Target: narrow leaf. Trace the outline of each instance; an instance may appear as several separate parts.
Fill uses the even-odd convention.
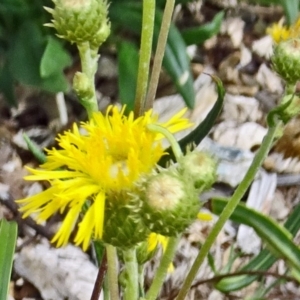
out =
[[[288,25],[290,25],[296,21],[299,11],[299,0],[279,0],[284,10],[286,17]]]
[[[247,225],[253,228],[266,244],[269,250],[265,249],[245,266],[240,270],[266,270],[275,262],[278,257],[285,259],[289,265],[299,271],[300,269],[300,249],[292,242],[292,234],[285,228],[281,226],[273,219],[245,206],[245,205],[240,204],[230,218],[235,222]],[[258,277],[256,276],[241,275],[241,276],[234,277],[221,280],[216,286],[220,290],[224,292],[236,290],[248,285]],[[296,208],[296,212],[291,215],[285,226],[287,226],[291,229],[293,234],[296,234],[296,227],[298,226],[300,219],[299,215],[300,211],[300,206]],[[223,199],[212,199],[212,211],[217,214],[220,214],[226,205],[228,201]]]
[[[247,264],[237,271],[254,271],[258,270],[263,271],[267,270],[276,262],[277,258],[267,249],[263,249],[259,254],[250,260]],[[224,292],[229,292],[241,289],[251,284],[251,283],[260,277],[256,275],[251,276],[249,275],[242,275],[240,276],[225,278],[220,281],[216,284],[216,288]],[[298,204],[288,218],[284,225],[288,229],[290,233],[294,236],[296,235],[300,228],[300,204]]]
[[[134,107],[135,96],[137,77],[138,64],[139,60],[139,55],[137,47],[132,43],[124,41],[118,44],[118,69],[119,79],[118,83],[119,87],[119,94],[122,105],[126,105],[126,112],[133,111]]]
[[[206,40],[217,34],[220,30],[221,26],[224,16],[224,12],[220,11],[222,12],[217,13],[211,22],[197,27],[187,29],[182,31],[182,36],[186,44],[189,45],[195,44],[199,45],[203,44]]]
[[[215,82],[217,86],[218,97],[216,102],[211,110],[204,120],[189,134],[178,142],[184,154],[187,150],[187,146],[194,144],[199,145],[203,138],[207,135],[214,124],[216,119],[221,111],[223,106],[224,98],[225,94],[225,90],[222,83],[220,79],[214,76],[211,76]],[[175,160],[175,156],[171,147],[165,150],[169,155],[164,156],[159,160],[159,165],[166,166],[166,163],[170,160]]]
[[[195,94],[193,84],[193,80],[192,75],[190,69],[190,61],[187,54],[186,48],[187,46],[184,41],[180,33],[177,29],[174,24],[171,24],[168,36],[163,63],[164,67],[171,77],[177,88],[177,89],[182,96],[186,104],[189,108],[193,108],[195,104]],[[157,10],[156,14],[154,32],[154,45],[156,49],[159,32],[161,26],[163,14]]]
[[[46,155],[40,149],[36,144],[36,143],[29,138],[27,134],[23,134],[23,137],[26,143],[29,150],[38,161],[40,163],[45,163],[46,161]]]
[[[0,250],[0,299],[6,300],[7,298],[8,291],[10,279],[12,267],[14,252],[16,242],[17,234],[17,224],[14,222],[8,222],[3,218],[0,222],[0,239],[1,243]]]

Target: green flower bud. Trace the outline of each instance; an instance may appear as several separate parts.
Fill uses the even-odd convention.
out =
[[[215,160],[209,155],[203,152],[194,151],[188,153],[179,160],[178,165],[178,169],[181,174],[185,177],[190,179],[194,184],[194,188],[204,190],[210,188],[213,183],[215,182],[216,178],[216,173],[217,165]]]
[[[295,84],[300,78],[300,39],[290,39],[279,43],[274,49],[274,53],[271,59],[272,59],[273,66],[276,72],[289,84]]]
[[[153,258],[156,253],[157,253],[158,247],[151,249],[151,251],[148,251],[148,241],[144,241],[138,245],[136,249],[137,261],[139,265],[143,265],[144,264],[148,261]]]
[[[93,97],[94,90],[93,89],[89,79],[87,75],[83,73],[79,72],[76,72],[74,77],[73,80],[73,87],[77,95],[80,99],[81,101],[85,101],[90,98]]]
[[[200,202],[196,190],[191,182],[178,174],[177,171],[166,170],[158,174],[155,174],[146,179],[141,190],[141,197],[144,201],[143,214],[143,218],[145,223],[151,231],[166,236],[175,236],[179,233],[183,232],[197,217],[200,207]]]
[[[45,24],[46,26],[55,27],[58,33],[58,36],[71,42],[79,44],[85,42],[89,42],[91,46],[97,49],[107,38],[110,32],[110,24],[107,17],[108,11],[108,6],[106,0],[53,0],[55,7],[55,9],[45,8],[48,12],[52,14],[53,19],[51,24]]]
[[[142,205],[141,200],[137,197],[131,197],[128,193],[124,192],[122,193],[116,193],[107,196],[105,212],[104,229],[102,240],[106,243],[110,244],[121,249],[127,249],[137,245],[137,244],[146,240],[150,232],[144,223],[140,213]]]
[[[146,262],[153,258],[154,256],[157,252],[161,246],[164,251],[167,245],[168,239],[168,238],[156,233],[151,232],[147,239],[147,240],[139,244],[136,249],[137,260],[139,265],[143,265]]]

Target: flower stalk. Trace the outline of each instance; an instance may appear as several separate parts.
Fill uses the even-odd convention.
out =
[[[152,50],[152,45],[154,28],[155,8],[155,0],[143,0],[143,7],[142,28],[139,63],[138,72],[136,92],[135,102],[134,113],[136,117],[143,115],[145,111],[145,102],[148,84],[149,72],[150,62]]]
[[[165,128],[159,125],[154,124],[150,124],[147,126],[150,131],[156,132],[162,134],[169,142],[172,148],[174,154],[176,158],[176,160],[179,160],[182,156],[183,155],[180,147],[173,134],[172,134]]]
[[[108,6],[106,0],[53,0],[55,5],[54,9],[47,7],[44,8],[51,14],[53,18],[50,23],[45,24],[45,26],[54,27],[57,32],[57,36],[77,45],[80,55],[82,67],[82,72],[77,72],[74,79],[73,87],[77,94],[81,103],[85,108],[90,119],[93,112],[98,111],[98,107],[95,90],[94,78],[97,68],[97,63],[99,56],[97,53],[99,48],[110,34],[110,23],[108,19]]]
[[[107,272],[108,280],[108,285],[109,289],[110,299],[119,299],[118,277],[118,272],[117,253],[116,248],[110,245],[106,245],[107,259],[108,268]]]
[[[84,106],[87,112],[89,120],[94,112],[98,111],[98,105],[96,96],[94,79],[98,64],[99,55],[98,55],[96,50],[91,49],[89,42],[84,42],[77,45],[79,51],[82,69],[82,74],[84,74],[86,79],[86,86],[82,89],[79,82],[76,81],[76,74],[74,79],[73,86],[77,94],[78,94],[80,103]],[[85,93],[86,97],[79,95]]]
[[[157,299],[157,297],[160,291],[163,284],[168,271],[168,269],[174,258],[176,251],[180,239],[179,235],[178,237],[170,237],[165,251],[161,260],[158,268],[155,274],[155,276],[149,290],[147,291],[145,299],[148,300],[153,300]]]
[[[136,249],[134,248],[130,248],[128,249],[123,251],[123,255],[125,266],[125,272],[126,272],[125,276],[126,280],[124,292],[124,300],[137,300],[139,297],[139,282],[138,265],[136,255]]]
[[[153,67],[150,81],[145,106],[145,110],[152,108],[158,84],[161,68],[164,55],[170,26],[173,12],[175,4],[175,0],[167,0],[163,16],[160,32],[159,34],[157,46],[154,58]]]
[[[255,156],[253,161],[245,176],[233,195],[224,209],[201,248],[189,272],[177,297],[176,300],[184,300],[188,292],[199,269],[216,239],[218,235],[224,226],[226,222],[234,211],[239,203],[241,199],[244,195],[252,182],[259,168],[262,164],[268,153],[272,145],[274,140],[278,133],[278,129],[281,123],[277,121],[274,125],[269,127],[268,131],[258,151]]]

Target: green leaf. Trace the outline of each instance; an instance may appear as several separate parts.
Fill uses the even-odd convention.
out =
[[[1,91],[4,95],[5,99],[10,106],[17,106],[16,97],[15,98],[14,87],[14,80],[11,73],[10,73],[8,64],[6,63],[0,71],[0,93]]]
[[[40,30],[36,24],[32,22],[27,22],[23,24],[17,33],[13,42],[13,45],[10,51],[9,61],[10,65],[10,70],[16,79],[22,83],[30,85],[39,86],[40,84],[40,76],[39,67],[42,55],[43,55],[45,42]]]
[[[211,22],[198,27],[192,28],[187,29],[182,31],[181,33],[184,40],[187,45],[198,44],[196,45],[202,44],[208,39],[217,34],[220,30],[221,25],[224,17],[224,12],[220,11],[222,12],[217,13]]]
[[[29,138],[27,134],[24,133],[23,136],[24,139],[30,152],[31,152],[38,161],[38,162],[43,164],[44,163],[46,162],[46,155],[40,149],[36,144],[36,143]]]
[[[298,16],[299,10],[299,0],[279,0],[279,1],[283,8],[287,19],[287,24],[290,25],[295,22]]]
[[[214,124],[216,119],[221,111],[223,106],[224,98],[225,94],[225,90],[222,83],[220,79],[214,76],[211,76],[215,82],[217,86],[218,97],[216,102],[211,110],[203,121],[190,133],[178,142],[183,153],[185,154],[187,150],[189,145],[194,145],[192,144],[198,145],[206,135],[207,135]],[[163,156],[160,160],[158,164],[162,166],[166,166],[167,162],[170,160],[176,160],[171,146],[164,151],[170,155]]]
[[[187,106],[191,108],[194,106],[195,97],[193,85],[193,80],[190,69],[189,59],[186,50],[186,46],[179,32],[175,26],[171,24],[169,33],[164,57],[163,62],[163,66],[169,74],[177,88],[178,91],[182,96]],[[128,30],[137,35],[141,35],[142,13],[142,8],[141,3],[131,2],[123,3],[120,2],[116,3],[112,3],[110,7],[110,19],[114,25],[122,29]],[[156,12],[154,29],[153,46],[155,49],[157,42],[162,19],[162,12],[158,9]]]
[[[8,222],[3,218],[0,222],[0,239],[1,243],[0,252],[0,299],[7,299],[9,285],[12,268],[13,258],[17,235],[17,224],[14,222]]]
[[[52,73],[47,70],[49,76],[45,77],[41,77],[40,67],[47,43],[47,38],[42,33],[40,27],[35,23],[30,21],[24,23],[16,34],[15,39],[8,58],[9,68],[15,79],[24,84],[32,86],[55,93],[60,91],[64,91],[68,88],[68,84],[64,75],[61,69],[54,73],[52,67]],[[49,59],[45,64],[49,65]],[[45,67],[43,67],[43,72],[45,72]]]
[[[267,245],[268,249],[261,251],[259,255],[254,258],[245,266],[240,269],[240,271],[246,271],[265,270],[269,269],[278,257],[283,258],[287,261],[289,265],[299,271],[300,263],[300,249],[292,242],[292,236],[296,235],[300,227],[300,205],[298,205],[290,216],[285,224],[285,227],[280,226],[276,221],[260,213],[241,204],[240,204],[229,219],[239,223],[252,227]],[[224,292],[228,292],[240,289],[248,285],[258,278],[258,276],[244,275],[222,279],[220,282],[216,284],[216,288]],[[223,199],[212,199],[212,211],[217,214],[220,214],[226,205],[228,201]]]
[[[41,77],[49,77],[58,73],[62,73],[64,69],[66,67],[71,65],[72,61],[70,56],[64,49],[59,41],[50,36],[47,37],[47,42],[46,47],[43,54],[40,65],[40,73]]]
[[[138,48],[132,43],[123,41],[118,44],[118,69],[119,79],[118,83],[119,87],[119,94],[122,105],[126,105],[126,113],[133,111],[134,107],[135,95],[136,90],[137,74],[139,59],[139,55]]]
[[[255,257],[250,260],[248,264],[247,264],[237,271],[254,271],[258,270],[262,271],[267,270],[275,263],[277,259],[268,249],[264,249]],[[229,292],[241,289],[251,284],[251,283],[259,278],[259,276],[253,275],[254,276],[246,275],[237,276],[233,277],[225,278],[220,281],[216,284],[216,288],[224,292]],[[298,204],[288,218],[284,225],[289,231],[294,237],[300,228],[300,204]]]
[[[165,53],[163,61],[163,65],[166,70],[172,79],[177,89],[183,98],[186,104],[189,108],[193,108],[195,103],[195,94],[193,84],[193,80],[192,75],[190,69],[190,62],[187,53],[186,49],[186,45],[180,33],[174,25],[175,24],[171,24],[166,46]],[[156,48],[160,28],[162,20],[162,13],[157,11],[155,24],[154,31],[154,44]]]

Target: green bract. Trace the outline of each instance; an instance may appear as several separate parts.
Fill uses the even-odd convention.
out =
[[[53,0],[55,7],[54,9],[44,8],[53,15],[52,23],[46,25],[51,27],[55,27],[58,33],[58,36],[71,42],[79,44],[85,42],[90,42],[91,47],[98,48],[107,38],[110,32],[110,24],[107,17],[108,11],[108,6],[106,0]]]
[[[150,232],[144,224],[140,214],[141,206],[141,200],[137,197],[131,197],[125,192],[123,193],[116,193],[109,195],[106,204],[105,214],[104,229],[102,240],[107,243],[124,250],[133,247],[146,240]]]
[[[287,83],[291,84],[295,84],[300,78],[300,39],[291,39],[286,41],[280,42],[274,49],[274,55],[272,56],[272,60],[273,66],[275,70]]]

